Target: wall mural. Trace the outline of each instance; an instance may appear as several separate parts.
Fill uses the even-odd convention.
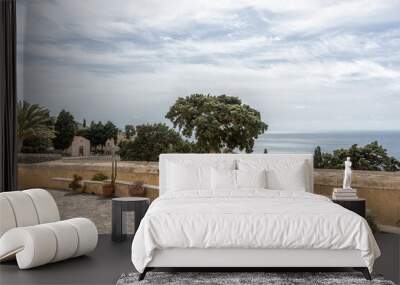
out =
[[[343,168],[344,159],[351,155],[354,169],[383,170],[399,170],[400,110],[400,57],[398,49],[400,38],[400,3],[393,1],[379,1],[365,5],[364,1],[329,2],[317,1],[284,5],[279,1],[112,1],[47,0],[33,1],[18,0],[18,68],[20,107],[19,124],[20,148],[22,152],[58,152],[71,155],[108,155],[116,146],[122,159],[155,161],[161,152],[298,152],[315,153],[317,168]],[[363,154],[378,154],[381,159],[362,161]]]

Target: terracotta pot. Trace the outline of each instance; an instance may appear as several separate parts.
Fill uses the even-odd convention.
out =
[[[111,184],[104,184],[103,187],[102,196],[105,198],[109,198],[113,196],[114,190],[114,186]]]
[[[144,186],[144,182],[142,181],[135,181],[133,184],[128,186],[129,196],[136,197],[140,196],[144,196],[145,192]]]

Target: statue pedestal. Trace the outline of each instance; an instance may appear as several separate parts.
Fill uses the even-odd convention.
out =
[[[337,200],[356,200],[358,199],[357,194],[357,190],[352,188],[352,189],[334,188],[332,195],[332,199]]]

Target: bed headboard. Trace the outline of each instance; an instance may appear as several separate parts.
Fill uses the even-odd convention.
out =
[[[313,192],[313,154],[197,154],[189,153],[187,154],[161,154],[159,161],[159,193],[160,195],[164,194],[166,190],[167,180],[167,166],[168,162],[178,162],[202,163],[213,164],[213,161],[224,160],[231,160],[234,162],[239,159],[248,159],[250,158],[268,160],[268,159],[275,160],[281,158],[287,160],[287,159],[291,160],[292,159],[297,161],[301,160],[305,162],[306,167],[306,171],[305,175],[307,180],[307,192]]]

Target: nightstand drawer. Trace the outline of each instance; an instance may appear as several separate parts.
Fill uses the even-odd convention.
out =
[[[366,201],[365,199],[349,200],[339,200],[333,199],[332,201],[337,204],[341,205],[341,206],[358,214],[364,218],[366,217]]]

